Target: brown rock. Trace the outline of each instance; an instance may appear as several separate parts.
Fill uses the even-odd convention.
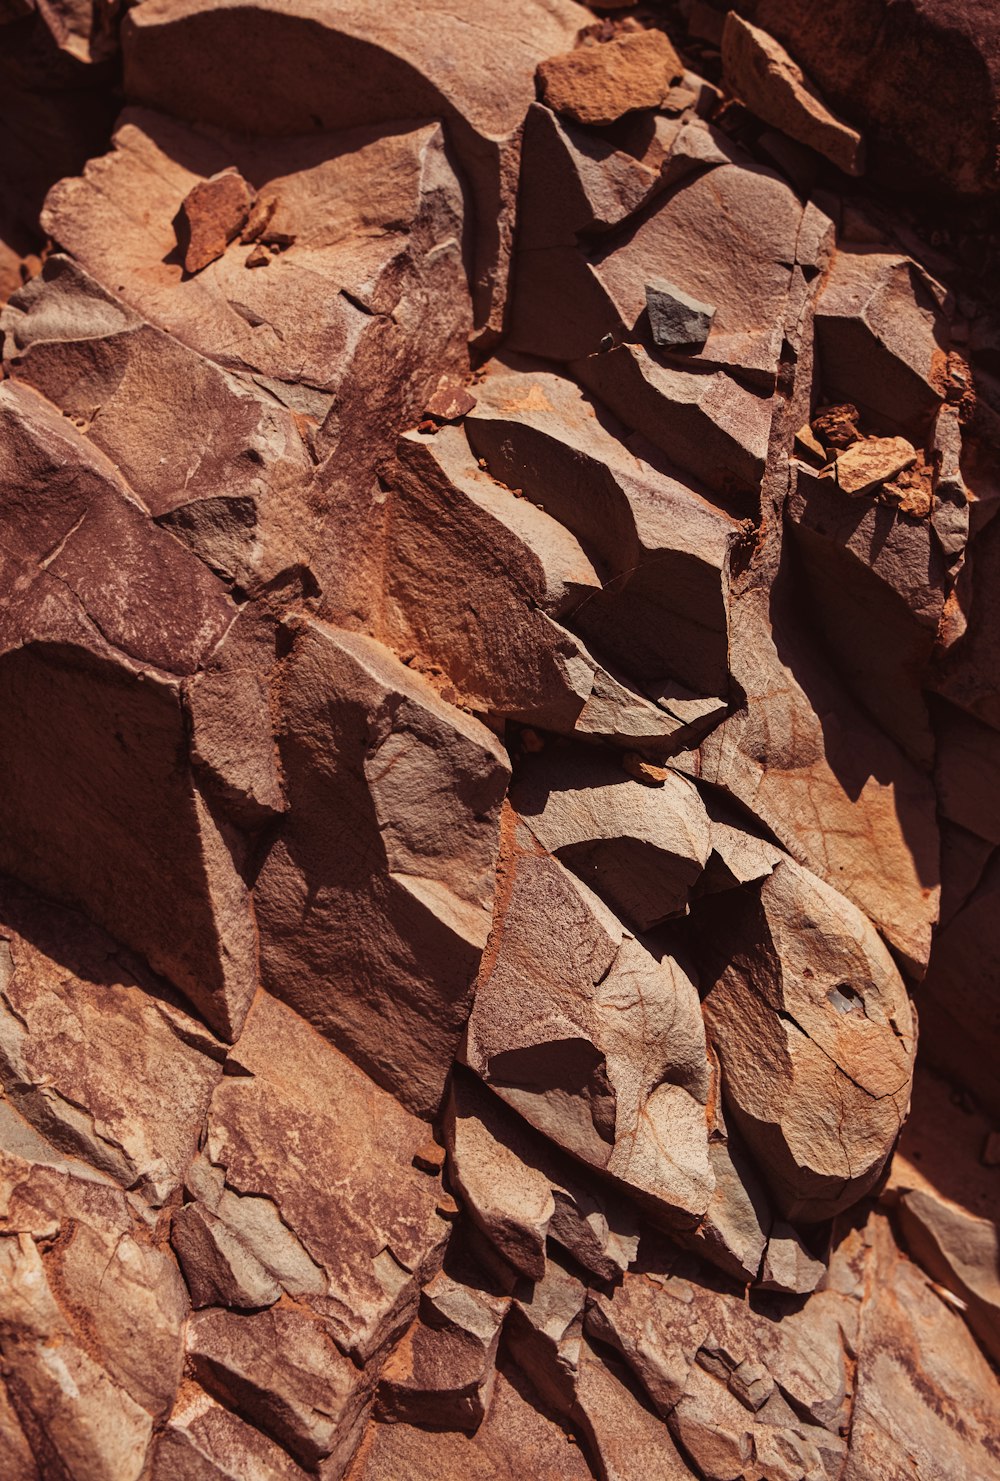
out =
[[[658,276],[715,310],[705,341],[695,354],[684,354],[684,363],[739,371],[766,389],[773,387],[778,368],[784,311],[804,211],[794,193],[778,175],[755,166],[727,162],[684,179],[612,247],[599,248],[593,258],[593,272],[605,290],[624,330],[630,332],[646,310],[646,286]]]
[[[910,259],[872,248],[838,250],[816,306],[816,350],[823,386],[827,395],[858,406],[886,431],[912,432],[943,400],[935,367],[947,342],[946,318],[940,303],[941,291]]]
[[[510,774],[505,756],[494,736],[476,721],[444,702],[429,684],[374,641],[303,617],[289,630],[290,648],[277,681],[283,717],[280,747],[290,812],[258,878],[256,889],[263,981],[419,1113],[429,1114],[437,1107],[471,999],[472,985],[489,929],[501,800]],[[331,996],[322,983],[340,978],[354,990]]]
[[[705,1001],[706,1025],[721,1062],[723,1094],[730,1114],[751,1147],[782,1211],[794,1220],[819,1220],[843,1209],[873,1186],[883,1169],[908,1108],[915,1041],[908,997],[890,957],[863,915],[808,872],[789,861],[778,865],[759,887],[748,886],[742,902],[732,895],[710,897],[706,931],[724,964]]]
[[[447,377],[442,377],[437,388],[427,400],[424,409],[424,415],[438,422],[448,423],[461,421],[476,405],[476,397],[470,394],[460,382],[454,381]]]
[[[589,641],[648,686],[658,680],[671,678],[699,693],[725,695],[728,675],[726,605],[729,565],[739,525],[695,489],[628,449],[610,418],[566,378],[538,369],[529,373],[506,370],[499,362],[480,384],[478,404],[465,429],[474,453],[483,458],[491,475],[523,493],[572,532],[603,573],[603,590],[588,594],[566,620]]]
[[[747,391],[720,370],[712,374],[697,374],[656,364],[639,345],[625,344],[575,363],[572,368],[581,381],[627,425],[647,439],[678,467],[695,476],[701,484],[743,506],[758,493],[766,456],[770,414],[767,402]]]
[[[870,494],[880,485],[895,478],[914,463],[917,454],[912,444],[902,437],[879,438],[869,437],[855,442],[834,461],[832,474],[839,488],[851,497]]]
[[[440,1481],[443,1476],[463,1477],[468,1481],[500,1481],[513,1476],[530,1475],[540,1481],[590,1481],[592,1473],[574,1438],[543,1412],[529,1396],[523,1377],[515,1370],[500,1371],[487,1416],[474,1435],[426,1430],[402,1424],[371,1424],[349,1475],[349,1481],[397,1481],[404,1476],[410,1481]]]
[[[494,1388],[496,1351],[509,1298],[493,1295],[440,1273],[423,1289],[420,1317],[386,1363],[379,1380],[377,1399],[378,1417],[389,1421],[440,1425],[445,1428],[475,1431],[484,1420]]]
[[[740,18],[733,10],[726,17],[722,41],[723,68],[726,84],[757,116],[825,156],[848,175],[861,175],[864,168],[864,150],[860,134],[833,114],[786,50],[768,34]]]
[[[272,1305],[281,1296],[281,1287],[225,1223],[197,1204],[188,1204],[174,1213],[171,1223],[171,1239],[196,1309],[208,1306],[227,1306],[239,1309],[253,1309]]]
[[[551,1238],[601,1281],[614,1281],[634,1257],[637,1241],[634,1212],[617,1191],[607,1194],[589,1185],[589,1179],[473,1078],[456,1071],[445,1113],[450,1175],[473,1222],[504,1261],[507,1269],[519,1272],[531,1280],[542,1280],[546,1267],[546,1239]]]
[[[260,1430],[245,1422],[192,1383],[184,1385],[168,1424],[156,1444],[152,1481],[234,1481],[237,1476],[253,1477],[253,1481],[302,1481],[306,1474],[283,1449]]]
[[[648,930],[670,916],[685,913],[689,892],[704,868],[710,848],[709,821],[694,786],[676,773],[666,771],[656,788],[642,787],[624,777],[613,761],[582,753],[552,752],[520,767],[510,800],[542,844],[640,930]]]
[[[623,745],[667,751],[692,739],[691,721],[685,713],[656,705],[610,673],[564,625],[581,602],[600,589],[600,578],[576,538],[561,523],[495,480],[477,464],[462,430],[445,428],[432,439],[409,433],[400,440],[396,499],[388,538],[386,634],[400,651],[418,650],[440,666],[471,708],[563,733],[574,732]],[[435,573],[446,568],[454,574],[443,586]]]
[[[274,1202],[283,1222],[323,1273],[318,1290],[293,1277],[293,1285],[326,1322],[337,1345],[363,1361],[409,1322],[420,1284],[434,1272],[448,1227],[435,1213],[436,1181],[412,1167],[413,1156],[426,1134],[423,1126],[290,1010],[266,995],[258,996],[230,1068],[218,1086],[209,1112],[207,1154],[225,1172],[226,1186],[238,1194]],[[272,1238],[260,1239],[260,1219],[229,1200],[215,1210],[273,1275],[287,1283],[279,1264],[288,1258]]]
[[[505,889],[497,906],[491,942],[480,976],[463,1058],[498,1095],[559,1146],[636,1193],[661,1218],[684,1227],[703,1215],[713,1190],[704,1109],[708,1083],[702,1022],[693,985],[675,961],[654,959],[588,890],[542,850],[523,824],[515,824],[505,843]]]
[[[898,1476],[946,1475],[955,1468],[988,1475],[995,1467],[995,1440],[1000,1413],[996,1382],[960,1317],[943,1302],[917,1268],[899,1255],[882,1220],[877,1220],[871,1232],[872,1299],[862,1311],[857,1389],[845,1481],[887,1481]]]
[[[778,596],[766,603],[759,591],[751,591],[731,608],[733,675],[747,696],[746,704],[708,736],[691,766],[691,773],[726,790],[760,819],[792,855],[864,910],[917,976],[926,969],[939,895],[939,851],[934,796],[926,777],[855,705],[814,648],[803,641],[800,619],[786,608]]]
[[[244,9],[157,0],[127,22],[122,39],[128,100],[240,133],[263,135],[310,135],[317,128],[342,129],[406,118],[444,118],[454,138],[461,166],[471,181],[481,228],[476,248],[477,322],[497,334],[502,323],[517,182],[518,130],[534,97],[534,72],[539,61],[572,45],[580,25],[580,9],[566,0],[488,1],[477,26],[432,0],[422,0],[421,11],[389,20],[383,5],[360,0],[335,15],[304,0],[292,11],[262,2],[248,16]],[[238,49],[239,67],[214,67],[210,78],[194,60],[201,56],[232,57]],[[500,50],[482,46],[482,27]]]
[[[990,8],[962,0],[901,11],[878,0],[838,0],[826,7],[807,0],[742,0],[735,8],[783,41],[835,106],[844,108],[870,128],[870,164],[880,182],[925,187],[930,184],[963,194],[991,193],[996,189],[997,71],[994,16]]]
[[[183,257],[184,270],[189,274],[195,274],[223,255],[227,246],[241,231],[248,217],[253,198],[251,188],[234,167],[218,172],[192,187],[181,204],[176,224],[178,247]]]
[[[136,963],[132,972],[111,940],[72,912],[48,903],[7,881],[2,889],[0,991],[0,1076],[11,1105],[63,1152],[82,1159],[126,1187],[136,1187],[154,1207],[166,1202],[178,1189],[194,1151],[213,1088],[221,1073],[222,1046],[173,1001],[168,991]]]
[[[254,1315],[236,1315],[219,1309],[196,1312],[189,1322],[187,1338],[188,1359],[197,1378],[219,1398],[279,1442],[301,1463],[312,1468],[336,1449],[348,1460],[360,1433],[359,1422],[366,1397],[363,1383],[350,1361],[335,1346],[323,1324],[294,1309],[281,1307]]]
[[[540,63],[536,73],[543,101],[558,112],[584,125],[608,125],[633,110],[659,108],[672,82],[682,75],[683,66],[665,34],[653,30],[620,34],[605,43],[587,39],[580,47]]]

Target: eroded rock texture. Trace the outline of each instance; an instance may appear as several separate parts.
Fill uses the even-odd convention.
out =
[[[996,199],[1000,82],[996,18],[983,0],[597,3],[568,0],[137,0],[14,0],[1,8],[0,301],[0,1479],[11,1481],[939,1481],[1000,1479],[1000,688],[1000,406]]]

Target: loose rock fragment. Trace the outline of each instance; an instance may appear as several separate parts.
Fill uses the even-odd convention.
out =
[[[715,311],[713,307],[697,300],[660,278],[655,278],[646,284],[646,305],[654,341],[663,348],[701,348],[707,339]]]
[[[656,108],[661,104],[672,82],[682,75],[683,66],[667,37],[661,31],[649,30],[622,34],[607,42],[586,41],[575,50],[549,59],[539,64],[537,74],[542,98],[550,107],[582,124],[606,125],[637,109]]]
[[[184,270],[190,274],[197,273],[224,254],[227,246],[242,230],[249,214],[253,198],[250,188],[236,169],[220,171],[192,187],[181,204],[177,226],[178,247],[183,255]]]
[[[913,464],[916,458],[915,448],[903,437],[877,438],[869,437],[855,442],[838,456],[833,466],[833,475],[839,487],[852,498],[870,493],[879,486],[891,480]]]

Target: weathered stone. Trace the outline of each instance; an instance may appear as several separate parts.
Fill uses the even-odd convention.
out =
[[[932,284],[910,259],[879,250],[838,250],[816,306],[816,347],[822,385],[828,399],[839,399],[862,408],[883,429],[906,433],[918,429],[921,421],[936,409],[943,397],[939,382],[947,339],[946,321]]]
[[[594,273],[607,294],[623,330],[631,332],[647,307],[647,286],[654,275],[715,311],[704,344],[685,363],[740,372],[767,389],[773,387],[778,368],[785,308],[804,210],[791,189],[778,175],[754,165],[727,162],[688,177],[641,215],[622,240],[599,248],[592,258]]]
[[[378,1417],[387,1420],[475,1431],[482,1422],[489,1406],[495,1379],[495,1362],[501,1327],[509,1299],[467,1286],[441,1273],[423,1289],[420,1316],[386,1363],[379,1380],[377,1398]]]
[[[871,493],[881,485],[891,480],[914,463],[916,454],[912,444],[902,437],[879,438],[872,437],[859,440],[838,456],[833,465],[832,475],[838,487],[851,498]]]
[[[953,1203],[921,1189],[903,1191],[899,1205],[900,1226],[909,1252],[932,1278],[942,1283],[965,1303],[969,1325],[991,1357],[996,1361],[1000,1353],[1000,1279],[998,1275],[999,1236],[996,1221],[975,1217]]]
[[[726,18],[721,42],[725,83],[757,116],[825,156],[848,175],[860,175],[864,168],[864,151],[860,133],[832,114],[791,56],[774,38],[730,11]]]
[[[614,1280],[635,1256],[638,1232],[633,1212],[619,1194],[589,1187],[586,1177],[472,1077],[455,1072],[445,1117],[450,1175],[474,1223],[509,1267],[534,1280],[544,1277],[547,1239],[551,1238],[601,1281]]]
[[[82,1481],[137,1480],[143,1474],[153,1429],[152,1418],[87,1352],[62,1314],[48,1283],[39,1250],[29,1235],[6,1234],[0,1240],[0,1269],[5,1295],[0,1323],[0,1351],[4,1360],[6,1382],[16,1410],[42,1467],[72,1467],[71,1473]]]
[[[916,1267],[901,1257],[881,1219],[872,1227],[872,1299],[862,1310],[858,1350],[857,1392],[844,1481],[894,1481],[897,1476],[947,1475],[955,1470],[988,1475],[996,1466],[996,1438],[1000,1409],[996,1382],[960,1317],[946,1306]]]
[[[652,30],[619,34],[605,43],[588,38],[574,50],[540,62],[537,74],[542,100],[556,111],[586,125],[607,125],[633,110],[659,108],[672,82],[681,76],[684,68],[665,33]]]
[[[513,1476],[530,1475],[541,1481],[590,1481],[592,1473],[573,1436],[548,1417],[527,1397],[523,1377],[513,1369],[500,1372],[487,1416],[474,1435],[434,1431],[401,1424],[371,1424],[362,1444],[349,1481],[419,1481],[442,1481],[443,1477],[463,1478],[467,1481],[504,1481]]]
[[[572,45],[580,25],[580,10],[568,0],[521,0],[517,7],[495,0],[479,12],[476,26],[433,0],[425,0],[420,10],[392,17],[371,0],[357,0],[333,15],[310,0],[303,0],[293,9],[261,2],[248,14],[244,7],[193,4],[188,0],[145,0],[141,14],[130,16],[122,34],[127,99],[229,130],[265,135],[309,135],[317,128],[342,129],[406,118],[444,118],[453,136],[461,165],[472,182],[480,228],[476,250],[477,320],[495,335],[502,324],[515,201],[520,124],[534,97],[534,72],[539,61]],[[221,59],[209,78],[194,58],[210,55]],[[220,64],[239,54],[239,66]],[[484,27],[492,45],[483,46]]]
[[[662,348],[701,348],[708,337],[715,311],[713,306],[703,303],[661,278],[652,278],[646,285],[646,306],[654,342]]]
[[[10,1104],[60,1149],[87,1162],[158,1206],[178,1190],[197,1142],[212,1091],[220,1075],[223,1047],[180,1007],[169,991],[136,964],[134,976],[115,943],[74,913],[48,903],[6,880],[0,893],[0,1075]]]
[[[70,259],[58,253],[48,258],[40,274],[12,297],[0,319],[5,331],[6,366],[17,379],[33,385],[83,428],[89,441],[110,457],[155,519],[198,553],[212,569],[245,587],[269,578],[312,548],[318,526],[318,510],[309,503],[313,464],[296,418],[264,389],[214,363],[143,319]]]
[[[238,1315],[221,1310],[197,1311],[188,1322],[187,1351],[195,1376],[225,1403],[277,1440],[303,1465],[313,1467],[330,1454],[346,1434],[357,1429],[367,1395],[363,1378],[335,1345],[323,1324],[296,1310],[280,1307],[254,1315]]]
[[[389,526],[385,634],[400,652],[414,651],[442,669],[471,708],[548,729],[664,751],[691,742],[689,718],[652,703],[610,674],[566,626],[576,608],[601,590],[600,578],[576,538],[564,526],[479,468],[460,429],[444,429],[432,438],[409,434],[399,442],[398,496]],[[444,568],[453,574],[443,586],[434,573]]]
[[[725,695],[728,676],[726,605],[730,562],[740,535],[740,525],[693,488],[647,459],[654,449],[631,450],[621,441],[621,430],[568,379],[543,370],[510,370],[498,362],[480,385],[478,406],[465,425],[470,444],[495,478],[523,493],[573,533],[601,575],[603,589],[588,593],[563,619],[629,673],[636,673],[650,694],[657,680],[673,678],[698,693]]]
[[[156,1444],[151,1481],[252,1481],[303,1481],[306,1474],[290,1457],[287,1451],[194,1385],[185,1385],[167,1425]]]
[[[277,680],[282,719],[281,754],[290,811],[256,883],[263,982],[420,1113],[431,1113],[438,1103],[471,999],[471,988],[490,926],[500,804],[510,772],[496,739],[478,722],[445,703],[428,683],[375,641],[304,617],[289,628],[290,649]],[[345,986],[333,996],[324,985],[332,980]]]
[[[771,412],[767,402],[740,386],[721,369],[712,374],[697,374],[656,364],[640,345],[625,344],[573,364],[574,374],[628,426],[650,441],[674,466],[694,475],[703,485],[745,507],[759,491],[766,455]]]
[[[281,1296],[281,1287],[224,1222],[196,1204],[189,1204],[174,1213],[171,1223],[171,1238],[196,1309],[208,1306],[227,1306],[239,1309],[253,1309],[272,1305]]]
[[[710,846],[709,821],[696,790],[687,780],[668,770],[656,789],[641,786],[624,775],[614,761],[584,752],[550,750],[520,766],[510,799],[541,844],[640,930],[647,930],[670,916],[685,913],[689,894],[707,862]]]
[[[708,1160],[704,1105],[708,1084],[702,1022],[693,985],[675,961],[653,959],[586,888],[543,851],[525,827],[511,818],[503,859],[505,882],[467,1031],[464,1059],[502,1098],[555,1143],[627,1187],[666,1221],[692,1225],[708,1206],[714,1182]]]
[[[796,858],[866,912],[905,963],[918,976],[926,970],[939,896],[939,852],[934,795],[926,777],[853,703],[815,648],[804,641],[800,620],[783,601],[780,590],[768,600],[760,589],[750,589],[731,609],[733,676],[747,697],[744,705],[707,737],[690,766],[691,773],[723,789],[749,809]]]
[[[197,273],[224,254],[227,246],[241,231],[248,217],[252,202],[252,191],[236,169],[228,169],[214,174],[190,188],[180,205],[176,226],[177,237],[185,271],[190,274]]]
[[[413,1156],[426,1134],[425,1127],[290,1010],[262,993],[256,1000],[227,1075],[219,1082],[208,1117],[207,1153],[235,1192],[273,1200],[282,1219],[325,1275],[325,1290],[307,1294],[308,1303],[326,1322],[337,1344],[363,1361],[406,1324],[416,1302],[418,1286],[434,1272],[448,1228],[436,1212],[436,1181],[412,1167]],[[267,1265],[266,1249],[243,1237],[262,1264]],[[220,1217],[230,1223],[228,1210],[219,1208]]]
[[[915,1042],[908,996],[890,957],[867,920],[834,890],[788,860],[757,886],[747,886],[741,895],[712,896],[705,903],[705,947],[718,953],[718,973],[705,1001],[706,1024],[721,1061],[723,1092],[730,1114],[756,1155],[779,1206],[792,1219],[815,1220],[835,1214],[875,1183],[893,1147],[908,1106]]]

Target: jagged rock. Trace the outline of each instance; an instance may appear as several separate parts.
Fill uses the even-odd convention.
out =
[[[639,673],[649,693],[657,681],[671,677],[701,694],[725,694],[728,678],[726,613],[729,566],[741,532],[736,522],[701,494],[646,459],[653,449],[628,450],[608,417],[564,377],[541,371],[508,370],[499,362],[480,386],[478,406],[465,425],[470,444],[493,476],[539,505],[575,535],[600,574],[603,590],[587,593],[564,619],[629,672]]]
[[[471,988],[490,926],[500,803],[510,774],[505,754],[489,730],[443,701],[428,683],[375,641],[302,616],[288,630],[290,649],[276,681],[282,716],[280,745],[290,812],[261,870],[255,890],[264,984],[305,1016],[410,1106],[427,1115],[437,1107],[471,999]],[[353,991],[329,994],[325,982],[351,982]]]
[[[646,285],[646,306],[654,342],[662,348],[701,348],[709,336],[715,308],[692,297],[662,278],[652,278]]]
[[[542,100],[557,112],[585,125],[608,125],[633,110],[658,108],[672,83],[680,77],[684,69],[666,34],[652,30],[621,33],[605,43],[588,38],[574,50],[540,62],[537,73]]]
[[[825,667],[821,655],[807,643],[778,594],[770,601],[753,589],[731,608],[733,675],[746,696],[745,704],[705,739],[691,765],[691,773],[727,791],[765,824],[792,855],[864,910],[909,968],[919,976],[926,970],[939,896],[938,843],[933,792],[925,775],[851,703],[850,697]]]
[[[85,430],[88,440],[112,459],[152,515],[226,579],[248,587],[277,573],[312,547],[320,511],[308,501],[313,465],[297,419],[263,388],[222,368],[148,322],[64,255],[48,257],[39,275],[13,296],[2,314],[7,369],[19,380],[33,385]],[[170,399],[164,399],[163,385],[172,387]]]
[[[663,751],[688,744],[701,727],[681,710],[675,715],[619,682],[565,626],[581,604],[602,590],[596,570],[570,531],[526,499],[517,498],[477,465],[462,430],[444,429],[431,438],[408,433],[399,446],[398,489],[388,536],[386,635],[398,651],[415,653],[441,669],[473,709],[547,729]],[[443,587],[434,572],[449,569],[454,580]]]
[[[987,1219],[977,1218],[934,1194],[919,1188],[903,1192],[899,1205],[900,1224],[909,1252],[927,1272],[962,1299],[968,1311],[969,1324],[988,1353],[996,1360],[1000,1354],[1000,1279],[997,1272],[1000,1240],[996,1223]]]
[[[229,169],[215,173],[192,187],[184,198],[179,209],[176,231],[185,271],[190,274],[197,273],[223,255],[228,245],[240,233],[246,222],[252,205],[252,190],[236,169]]]
[[[385,1420],[476,1431],[485,1417],[494,1388],[496,1352],[509,1299],[472,1288],[440,1272],[422,1291],[420,1317],[386,1363],[378,1382],[377,1415]]]
[[[450,1175],[474,1223],[508,1267],[533,1280],[542,1279],[546,1266],[546,1239],[552,1238],[600,1280],[614,1280],[634,1257],[638,1232],[634,1215],[621,1198],[608,1196],[588,1186],[583,1175],[474,1079],[455,1072],[445,1116]]]
[[[685,362],[739,371],[767,389],[775,383],[781,346],[781,329],[802,218],[802,205],[778,174],[728,161],[684,180],[642,217],[625,238],[597,251],[592,268],[626,331],[631,330],[646,309],[646,286],[654,274],[715,310],[704,345]]]
[[[182,1393],[166,1427],[156,1444],[151,1481],[245,1481],[302,1481],[306,1474],[282,1447],[192,1384]]]
[[[640,345],[625,344],[573,364],[574,374],[628,426],[648,440],[677,467],[695,476],[703,486],[747,507],[760,488],[766,458],[770,421],[769,403],[742,387],[722,370],[705,375],[656,364]]]
[[[838,456],[833,465],[832,476],[839,489],[852,498],[871,493],[880,486],[895,478],[914,463],[916,454],[912,444],[902,437],[877,438],[872,437],[859,440]]]
[[[869,157],[880,181],[925,186],[930,183],[965,194],[991,194],[997,188],[996,143],[998,129],[995,18],[989,7],[963,1],[901,9],[879,0],[837,0],[828,6],[809,0],[742,0],[735,8],[783,41],[832,103],[869,126]]]
[[[845,1481],[886,1481],[901,1475],[946,1475],[956,1469],[989,1475],[996,1465],[996,1431],[1000,1418],[1000,1399],[994,1377],[959,1316],[948,1308],[917,1269],[899,1255],[882,1220],[875,1221],[871,1236],[872,1298],[862,1309],[858,1351],[857,1392]]]
[[[707,862],[710,846],[709,820],[695,788],[684,778],[667,771],[660,786],[649,789],[628,778],[614,762],[585,752],[565,753],[552,749],[523,763],[511,793],[512,803],[543,845],[640,930],[647,930],[671,916],[684,912],[691,889]]]
[[[437,1213],[436,1181],[412,1167],[412,1158],[426,1135],[424,1127],[288,1008],[262,993],[256,1000],[228,1073],[220,1080],[209,1111],[206,1149],[211,1162],[224,1169],[226,1185],[236,1193],[273,1201],[282,1219],[323,1274],[320,1290],[307,1293],[308,1303],[326,1322],[336,1344],[363,1361],[407,1324],[421,1284],[434,1273],[448,1229]],[[240,1212],[230,1207],[215,1210],[266,1267],[279,1251],[243,1235]],[[282,1280],[282,1271],[271,1266],[271,1274]]]
[[[175,1213],[171,1222],[171,1239],[196,1309],[208,1306],[227,1306],[239,1309],[253,1309],[272,1305],[281,1295],[280,1285],[222,1220],[196,1204],[187,1204]]]
[[[135,1186],[153,1205],[160,1205],[178,1189],[196,1145],[212,1091],[220,1076],[223,1048],[178,1006],[164,986],[137,967],[135,976],[115,943],[73,913],[49,904],[5,880],[0,896],[0,1075],[9,1103],[58,1148],[91,1164],[127,1188]]]
[[[185,760],[184,678],[215,645],[236,613],[223,588],[194,557],[148,520],[101,457],[31,390],[6,384],[0,388],[0,414],[10,435],[5,442],[12,465],[3,473],[6,541],[23,551],[23,561],[4,554],[10,600],[0,644],[7,721],[0,738],[9,785],[2,799],[4,841],[0,865],[43,892],[84,908],[185,993],[219,1033],[231,1038],[238,1030],[256,983],[256,944],[248,896],[243,880]],[[42,504],[33,530],[26,523],[30,469]],[[109,543],[119,552],[113,569],[106,573],[104,553]],[[57,708],[67,727],[55,732],[45,721]],[[185,936],[176,934],[177,908],[185,913]]]
[[[1000,1046],[1000,1002],[994,985],[1000,948],[996,916],[1000,883],[1000,861],[994,851],[969,897],[936,938],[931,964],[920,994],[921,1039],[927,1062],[957,1077],[996,1114],[1000,1116],[1000,1096],[992,1066]],[[970,1043],[979,1047],[970,1053]]]
[[[827,478],[818,478],[800,467],[787,508],[797,553],[810,586],[812,604],[828,649],[853,694],[895,742],[923,768],[931,765],[933,742],[923,687],[948,593],[948,576],[937,538],[926,521],[917,521],[883,504],[872,502],[859,511]],[[842,454],[835,465],[871,444],[859,441]]]
[[[74,1334],[49,1285],[38,1248],[28,1234],[0,1237],[0,1266],[5,1294],[3,1314],[0,1318],[0,1344],[8,1390],[37,1460],[47,1469],[72,1467],[71,1473],[82,1481],[105,1481],[113,1475],[124,1481],[137,1481],[143,1473],[153,1430],[152,1417],[95,1361]]]
[[[568,0],[519,0],[517,7],[495,0],[479,10],[476,25],[433,0],[423,0],[420,8],[391,19],[374,0],[354,0],[333,15],[305,0],[294,9],[260,2],[248,15],[244,7],[193,4],[188,0],[145,0],[140,14],[130,15],[121,29],[127,99],[226,129],[262,135],[310,135],[317,127],[332,130],[407,118],[444,118],[462,165],[472,184],[481,228],[476,248],[477,320],[495,335],[502,326],[516,190],[520,125],[534,98],[534,72],[539,61],[572,45],[580,25],[580,10]],[[210,79],[193,60],[199,55],[230,59],[238,53],[239,65],[214,67]]]
[[[624,1185],[666,1221],[692,1225],[706,1210],[714,1182],[708,1159],[704,1106],[708,1083],[702,1022],[693,985],[675,961],[653,959],[596,897],[543,850],[524,825],[512,817],[502,860],[505,879],[462,1053],[467,1063],[509,1104],[560,1147]]]
[[[887,430],[909,432],[935,411],[943,398],[941,379],[948,337],[945,317],[939,301],[940,290],[908,258],[874,249],[838,250],[819,298],[816,311],[816,347],[822,383],[827,396],[857,405]]]
[[[350,1481],[397,1481],[404,1475],[411,1481],[441,1481],[443,1475],[473,1481],[504,1481],[508,1477],[530,1474],[542,1481],[591,1481],[592,1473],[573,1436],[544,1414],[526,1393],[523,1377],[515,1370],[500,1371],[487,1416],[474,1435],[442,1433],[401,1424],[371,1424],[359,1451],[357,1460],[349,1475]]]
[[[711,896],[705,903],[706,951],[718,953],[718,972],[705,1000],[706,1027],[721,1060],[723,1093],[731,1116],[755,1153],[780,1208],[792,1219],[817,1220],[839,1212],[875,1183],[893,1147],[908,1106],[915,1041],[909,999],[890,957],[867,920],[834,890],[790,861],[779,864],[759,886],[747,886],[741,895]]]
[[[279,1306],[267,1312],[242,1316],[222,1310],[197,1311],[190,1319],[187,1336],[188,1359],[198,1380],[226,1404],[283,1445],[303,1466],[314,1467],[336,1449],[347,1463],[351,1454],[350,1439],[360,1439],[360,1422],[366,1398],[365,1382],[348,1358],[339,1351],[323,1324],[296,1310]]]
[[[722,38],[722,59],[726,84],[757,116],[828,158],[840,169],[851,175],[863,174],[864,160],[863,142],[857,131],[831,113],[789,53],[767,33],[741,19],[733,10],[727,15]]]

